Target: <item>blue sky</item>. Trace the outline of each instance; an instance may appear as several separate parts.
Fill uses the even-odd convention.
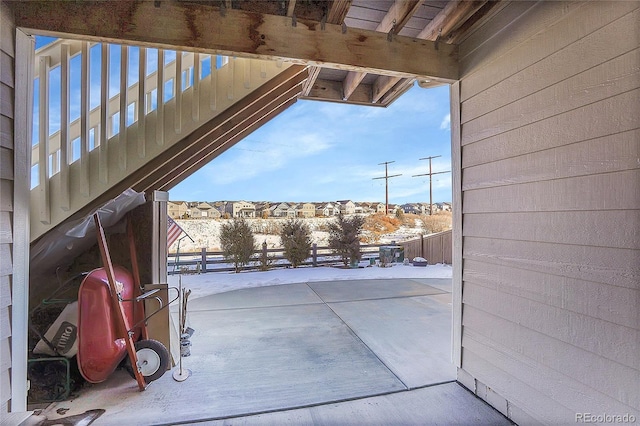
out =
[[[433,172],[450,170],[449,87],[445,86],[425,90],[416,85],[387,108],[365,107],[324,102],[301,100],[169,191],[171,200],[200,201],[233,200],[266,201],[332,201],[348,199],[355,201],[385,201],[384,179],[372,179],[385,175],[384,166],[377,164],[388,161],[396,161],[389,165],[389,174],[403,174],[389,180],[389,203],[429,202],[429,177],[411,177],[418,174],[428,173],[428,161],[419,158],[442,155],[432,161]],[[433,175],[433,202],[451,201],[451,173]]]
[[[389,175],[402,174],[389,180],[389,203],[429,202],[429,178],[412,176],[428,172],[428,162],[419,158],[441,155],[432,162],[434,172],[450,170],[449,86],[422,90],[417,84],[387,108],[355,106],[326,102],[300,100],[287,110],[206,165],[169,191],[171,200],[200,201],[235,200],[262,201],[332,201],[350,199],[354,201],[385,201],[385,180],[372,178],[384,176],[383,162],[394,161],[389,167]],[[92,108],[98,106],[100,98],[100,46],[93,46],[90,55],[91,82],[90,104]],[[71,119],[79,117],[80,92],[79,56],[71,59]],[[451,201],[451,173],[433,175],[433,202]],[[119,46],[110,46],[110,96],[119,90]],[[138,48],[130,48],[129,53],[129,84],[137,82]],[[59,105],[59,72],[51,74],[50,101]],[[49,124],[51,132],[59,130],[59,110],[51,108]],[[148,73],[155,71],[156,53],[151,48],[147,53]],[[35,84],[34,143],[37,143],[38,88]],[[36,37],[36,48],[55,40],[47,37]],[[72,155],[74,162],[79,153],[80,145],[78,140],[72,143]],[[165,63],[175,59],[175,52],[165,51]]]

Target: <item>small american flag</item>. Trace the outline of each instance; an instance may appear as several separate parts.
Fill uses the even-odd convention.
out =
[[[182,228],[170,217],[168,217],[167,240],[167,247],[169,248],[180,236],[184,232]]]

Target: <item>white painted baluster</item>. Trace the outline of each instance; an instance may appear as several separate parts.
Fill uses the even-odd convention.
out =
[[[69,82],[70,78],[69,59],[69,44],[65,43],[60,45],[61,51],[61,83],[60,106],[60,156],[59,160],[60,166],[60,197],[58,201],[59,207],[66,211],[70,210],[70,188],[69,165],[70,127],[70,97]]]
[[[182,122],[181,117],[182,119],[182,61],[183,53],[180,51],[176,51],[175,76],[174,92],[175,94],[175,118],[174,122],[175,126],[175,133],[181,133]]]
[[[89,196],[90,192],[90,162],[88,144],[89,146],[89,121],[90,113],[89,96],[90,90],[89,67],[89,46],[88,42],[83,42],[81,53],[81,109],[80,113],[81,131],[80,137],[81,142],[80,163],[81,174],[80,181],[81,192],[83,196]]]
[[[193,53],[193,73],[192,108],[192,118],[194,122],[197,122],[199,119],[200,80],[200,73],[201,75],[200,66],[201,65],[200,58],[200,53]]]
[[[127,119],[128,113],[127,109],[128,75],[128,46],[122,44],[121,48],[120,75],[120,90],[119,94],[120,98],[119,125],[118,163],[122,170],[126,170],[127,166]]]
[[[234,92],[235,74],[234,76],[235,70],[235,64],[236,57],[230,58],[226,66],[228,67],[228,76],[227,93],[227,97],[230,101],[234,99]]]
[[[164,60],[164,49],[158,49],[157,62],[158,60],[157,69],[157,99],[156,143],[161,146],[164,144],[164,67],[165,69]]]
[[[137,122],[138,142],[138,155],[140,158],[144,158],[146,151],[145,143],[146,137],[145,129],[146,125],[145,93],[146,71],[146,48],[140,47],[139,50],[139,67],[138,90],[138,102],[137,106],[138,116]]]
[[[248,59],[243,59],[245,60],[242,60],[244,67],[243,66],[244,75],[243,73],[244,79],[244,87],[248,89],[251,87],[251,65],[252,61]]]
[[[217,107],[217,85],[218,73],[216,65],[217,65],[217,57],[214,55],[210,55],[210,64],[211,69],[210,80],[210,92],[209,90],[210,98],[210,107],[211,111],[215,111]]]
[[[51,220],[49,184],[49,164],[48,160],[49,146],[49,68],[50,58],[42,55],[39,59],[39,128],[38,149],[39,157],[38,161],[39,173],[39,183],[38,187],[39,195],[39,220],[44,224],[49,224]]]
[[[106,42],[101,45],[101,94],[100,127],[99,154],[99,178],[102,183],[108,183],[108,155],[109,147],[107,142],[109,136],[108,132],[109,126],[109,46]]]

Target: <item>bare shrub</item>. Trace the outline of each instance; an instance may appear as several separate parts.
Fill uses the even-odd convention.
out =
[[[281,224],[279,221],[270,219],[261,219],[259,220],[252,221],[251,227],[254,234],[279,235],[281,231]]]
[[[415,227],[422,223],[417,221],[421,221],[421,216],[417,214],[409,213],[405,213],[402,219],[402,225],[409,227]]]
[[[425,215],[421,217],[423,224],[422,226],[425,234],[430,234],[445,231],[451,229],[452,225],[452,216],[451,212],[436,212],[433,216]]]
[[[367,242],[374,243],[378,241],[382,235],[394,232],[400,227],[401,221],[396,217],[388,216],[383,213],[377,213],[366,217],[363,227],[367,234]]]

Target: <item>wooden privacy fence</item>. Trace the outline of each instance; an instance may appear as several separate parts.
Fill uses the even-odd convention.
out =
[[[429,264],[443,263],[448,264],[452,264],[452,230],[446,231],[421,237],[416,239],[398,243],[404,247],[405,259],[413,260],[416,257],[426,258]]]

